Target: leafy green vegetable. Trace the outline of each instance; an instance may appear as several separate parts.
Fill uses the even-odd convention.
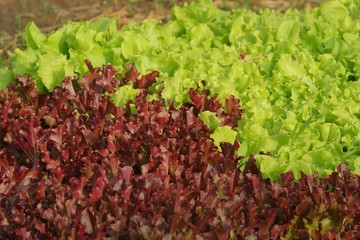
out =
[[[189,101],[189,89],[193,88],[198,91],[207,90],[222,104],[229,95],[237,97],[246,111],[235,131],[220,126],[215,115],[209,112],[200,113],[199,117],[214,131],[213,136],[216,142],[232,141],[237,135],[241,143],[237,154],[247,157],[253,154],[264,176],[275,178],[282,172],[293,171],[298,180],[301,171],[309,173],[317,171],[321,177],[333,172],[339,163],[344,162],[355,172],[359,173],[360,145],[360,81],[360,37],[360,2],[353,0],[331,0],[314,9],[301,11],[291,9],[282,14],[266,9],[255,12],[245,9],[227,11],[217,8],[212,0],[201,0],[179,7],[174,7],[169,21],[165,24],[150,18],[140,23],[132,23],[125,26],[120,31],[116,31],[116,20],[105,18],[93,22],[69,23],[47,36],[42,34],[32,22],[27,28],[27,50],[16,50],[12,69],[2,71],[0,88],[13,81],[13,75],[30,75],[35,79],[38,91],[50,91],[68,75],[84,75],[88,70],[83,60],[89,59],[94,66],[111,63],[121,71],[124,65],[133,63],[142,74],[158,70],[160,74],[150,92],[148,99],[162,98],[173,101],[176,108]],[[119,88],[111,97],[115,103],[122,106],[139,92],[129,84]]]
[[[136,98],[135,97],[140,91],[139,89],[135,89],[133,88],[131,83],[117,89],[114,95],[111,96],[112,100],[116,106],[120,106],[125,107],[126,104],[128,100],[132,99]]]
[[[48,36],[42,34],[33,22],[29,23],[26,29],[26,41],[28,48],[25,50],[16,49],[15,53],[12,71],[14,75],[29,75],[36,79],[36,86],[38,91],[43,92],[51,91],[54,87],[59,85],[66,76],[82,75],[88,72],[84,62],[85,59],[90,60],[95,68],[104,64],[114,64],[118,66],[120,71],[123,62],[120,55],[120,45],[114,44],[115,37],[119,35],[116,28],[116,19],[103,18],[91,23],[87,22],[80,23],[70,22]],[[13,76],[8,76],[9,78],[2,83],[5,87],[5,82],[8,82]]]
[[[207,125],[210,130],[214,131],[219,125],[221,121],[221,120],[216,117],[215,113],[208,111],[204,111],[200,113],[199,113],[198,117]]]
[[[36,63],[38,60],[40,53],[37,51],[30,48],[24,51],[19,49],[15,49],[15,54],[14,65],[12,69],[14,75],[24,75],[28,74],[32,75],[37,69]]]
[[[37,70],[37,74],[40,79],[37,83],[37,89],[41,89],[41,86],[38,84],[44,84],[47,90],[52,91],[55,86],[59,86],[65,77],[73,75],[73,66],[67,61],[65,56],[61,54],[55,53],[48,53],[40,56],[39,55],[39,59],[37,63],[38,68]]]
[[[219,151],[221,151],[220,144],[222,142],[227,142],[233,144],[234,144],[235,140],[236,140],[237,132],[233,130],[230,126],[220,126],[219,128],[218,126],[210,136],[214,141],[214,144],[218,147]]]
[[[46,37],[42,34],[35,24],[36,23],[31,22],[27,25],[26,30],[26,42],[28,47],[34,50],[40,49],[42,44],[44,41]]]
[[[4,88],[9,84],[13,82],[15,82],[15,78],[13,77],[12,72],[11,70],[4,68],[6,69],[0,69],[0,89],[2,89]]]

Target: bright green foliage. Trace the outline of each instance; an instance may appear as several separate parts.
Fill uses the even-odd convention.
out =
[[[48,90],[52,90],[56,86],[60,85],[61,81],[67,76],[71,76],[74,72],[73,67],[69,62],[64,55],[54,52],[50,52],[39,56],[37,63],[37,74],[39,78],[36,81],[36,85],[38,90],[45,91],[44,87]],[[41,80],[46,79],[46,82]]]
[[[12,71],[8,69],[0,69],[0,89],[2,89],[6,87],[6,86],[12,82],[15,82],[15,80],[13,76]]]
[[[150,89],[152,99],[160,97],[173,101],[177,107],[189,101],[189,88],[208,89],[212,95],[217,94],[221,103],[231,94],[238,98],[246,112],[236,130],[241,145],[238,154],[246,157],[253,153],[264,175],[276,179],[279,173],[291,170],[299,178],[301,170],[307,173],[319,172],[322,177],[332,172],[340,162],[345,162],[353,172],[360,173],[360,40],[360,2],[353,0],[332,0],[315,9],[303,11],[289,10],[283,15],[267,9],[256,12],[244,8],[230,12],[218,9],[211,0],[200,0],[195,3],[173,8],[171,18],[166,25],[151,19],[138,24],[130,24],[117,31],[115,19],[101,19],[93,23],[69,23],[48,36],[42,35],[33,23],[27,27],[27,50],[16,50],[12,71],[17,75],[29,74],[35,78],[39,91],[51,91],[67,75],[83,75],[87,70],[83,60],[88,58],[96,67],[108,62],[120,68],[125,64],[133,63],[142,74],[158,69],[160,75],[155,86]],[[232,140],[233,134],[226,136],[228,129],[220,128],[214,116],[209,113],[203,113],[199,116],[214,132],[213,137],[216,143],[225,139]],[[137,93],[130,85],[119,89],[113,97],[116,104],[122,105]],[[13,80],[9,71],[0,73],[2,87]],[[164,87],[160,96],[154,90]]]
[[[214,143],[218,148],[219,151],[221,151],[220,144],[222,142],[227,142],[233,144],[234,144],[235,141],[237,136],[237,132],[233,130],[230,126],[220,126],[221,120],[217,117],[216,117],[215,113],[208,111],[204,111],[198,114],[199,118],[206,124],[209,129],[213,131],[213,132],[210,136],[214,141]]]
[[[222,142],[227,142],[233,144],[234,144],[235,140],[236,140],[237,132],[233,130],[230,126],[220,126],[219,128],[218,126],[210,136],[214,141],[214,144],[218,147],[219,151],[221,151],[220,144]]]
[[[139,89],[134,89],[132,86],[132,84],[128,84],[120,88],[118,88],[114,95],[111,95],[112,101],[113,101],[115,105],[125,107],[126,104],[129,99],[134,99],[137,94],[139,93]]]
[[[27,25],[26,30],[26,42],[28,47],[34,50],[40,49],[41,48],[43,43],[46,38],[40,31],[37,27],[33,22],[31,22]]]
[[[200,113],[199,113],[198,117],[207,125],[210,130],[214,131],[219,125],[221,121],[220,119],[216,117],[215,113],[208,111],[204,111]]]
[[[116,27],[116,19],[104,18],[92,23],[89,22],[79,23],[70,22],[60,29],[46,36],[41,33],[34,23],[29,23],[26,29],[26,41],[28,48],[25,50],[16,49],[12,70],[14,75],[23,75],[27,74],[33,76],[36,81],[36,86],[39,91],[44,92],[51,91],[54,87],[59,85],[65,76],[83,75],[88,71],[83,59],[89,59],[95,67],[105,64],[114,64],[120,67],[122,63],[120,56],[120,48],[113,47],[113,41],[117,41],[113,37],[118,35]]]

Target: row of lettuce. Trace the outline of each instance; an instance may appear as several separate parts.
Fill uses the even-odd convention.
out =
[[[190,101],[189,89],[193,88],[200,92],[206,89],[223,104],[230,94],[241,100],[242,106],[246,111],[235,131],[227,129],[225,137],[221,137],[221,131],[216,131],[222,139],[237,139],[242,143],[236,155],[248,157],[253,154],[264,177],[277,179],[280,173],[290,171],[294,172],[296,179],[300,179],[300,171],[311,173],[318,172],[322,177],[331,174],[341,162],[346,163],[352,172],[360,175],[360,114],[359,83],[360,59],[358,54],[360,47],[360,2],[350,0],[334,0],[326,2],[318,8],[303,11],[289,10],[285,13],[279,13],[266,9],[255,12],[245,9],[227,11],[217,8],[211,0],[200,0],[192,4],[173,8],[170,20],[164,23],[152,19],[126,25],[118,32],[115,19],[102,18],[94,22],[69,23],[47,36],[41,33],[33,22],[28,25],[26,34],[27,50],[16,50],[12,68],[0,70],[2,88],[14,80],[13,75],[29,75],[34,78],[37,90],[41,92],[51,92],[66,76],[83,75],[88,72],[84,59],[90,60],[95,67],[105,63],[114,65],[119,72],[123,71],[126,64],[133,63],[140,72],[145,73],[157,70],[161,73],[149,90],[148,100],[162,98],[173,101],[177,108]],[[124,106],[127,101],[133,98],[140,92],[129,84],[117,89],[112,98],[117,106]],[[202,114],[202,119],[216,130],[218,121],[210,112]]]
[[[213,139],[216,129],[211,131],[200,117],[201,112],[213,112],[222,127],[232,129],[243,115],[239,100],[232,96],[227,97],[224,102],[226,109],[206,91],[189,90],[190,102],[176,108],[175,103],[161,99],[146,101],[150,88],[159,73],[155,71],[142,76],[133,66],[126,68],[126,74],[120,73],[117,78],[114,66],[105,66],[101,69],[95,68],[87,61],[90,72],[79,79],[67,78],[49,94],[43,94],[36,91],[33,78],[19,76],[17,86],[11,85],[0,93],[0,239],[244,239],[359,239],[360,227],[360,176],[352,174],[343,162],[337,167],[337,171],[324,178],[302,173],[300,179],[295,180],[293,172],[281,174],[278,182],[263,178],[253,157],[249,157],[242,172],[238,170],[237,163],[241,158],[235,154],[240,145],[238,141],[222,142],[217,146]],[[129,84],[140,92],[133,101],[129,101],[124,107],[116,107],[107,93],[114,93],[116,87]]]

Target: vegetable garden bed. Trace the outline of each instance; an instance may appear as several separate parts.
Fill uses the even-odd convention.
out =
[[[214,239],[355,239],[360,236],[360,194],[359,190],[360,156],[359,54],[360,4],[355,1],[328,1],[318,8],[303,11],[289,10],[283,15],[267,9],[256,12],[245,9],[227,11],[217,8],[210,0],[201,1],[173,9],[171,19],[166,23],[148,19],[141,23],[126,25],[118,32],[115,19],[102,18],[94,22],[71,22],[47,36],[43,35],[32,22],[26,27],[27,50],[16,49],[12,67],[0,70],[0,162],[1,179],[0,186],[0,236],[7,238],[74,238],[189,239],[197,238]]]

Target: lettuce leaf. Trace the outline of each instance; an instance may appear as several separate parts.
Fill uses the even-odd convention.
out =
[[[127,102],[130,100],[133,100],[135,97],[140,91],[139,89],[134,89],[131,83],[128,84],[123,86],[122,86],[117,89],[114,94],[111,94],[111,98],[115,105],[118,106],[125,107]]]
[[[0,90],[6,88],[7,85],[13,82],[15,82],[15,77],[14,79],[13,73],[10,69],[4,68],[6,69],[0,69]]]
[[[173,102],[176,108],[190,102],[189,89],[193,88],[199,92],[206,90],[225,107],[225,100],[230,94],[241,100],[241,106],[246,111],[235,130],[222,127],[213,113],[203,112],[198,115],[213,132],[213,138],[217,145],[222,141],[232,142],[234,138],[240,139],[240,148],[237,153],[246,158],[253,155],[265,176],[272,178],[285,171],[293,171],[297,180],[302,172],[318,172],[321,177],[335,170],[340,162],[347,163],[352,171],[359,171],[360,128],[360,81],[360,41],[359,37],[360,27],[360,4],[353,0],[332,0],[326,2],[318,8],[303,11],[289,10],[281,14],[269,9],[260,10],[256,12],[245,9],[227,11],[217,8],[212,0],[200,0],[180,7],[174,7],[169,21],[163,24],[158,20],[148,19],[140,23],[130,23],[117,32],[115,19],[105,18],[92,22],[75,23],[70,22],[47,36],[43,35],[32,22],[27,28],[27,50],[16,50],[13,64],[10,70],[3,70],[1,87],[13,81],[12,75],[29,75],[35,79],[38,91],[50,91],[68,75],[84,75],[88,70],[83,60],[89,59],[96,68],[109,63],[121,70],[123,65],[132,64],[142,73],[158,70],[160,75],[149,89],[148,99],[164,98]],[[119,88],[112,98],[116,105],[122,106],[139,92],[131,86],[127,85]]]
[[[219,128],[218,126],[210,136],[214,141],[214,143],[218,148],[219,151],[221,151],[220,144],[222,142],[227,142],[231,144],[234,144],[235,141],[237,136],[237,132],[233,130],[230,126],[220,126]]]
[[[34,50],[41,49],[42,46],[44,41],[46,38],[40,31],[34,22],[30,22],[26,27],[26,35],[25,37],[27,46],[32,49]]]
[[[204,111],[200,113],[199,113],[198,117],[206,124],[211,131],[213,131],[218,127],[221,121],[220,119],[216,117],[215,113],[208,111]]]
[[[42,83],[37,82],[37,89],[41,88],[42,85],[46,87],[46,90],[51,91],[57,86],[59,86],[64,78],[67,76],[73,76],[74,74],[73,66],[68,62],[65,56],[61,54],[52,53],[49,53],[39,56],[39,59],[37,63],[38,68],[37,75]]]

